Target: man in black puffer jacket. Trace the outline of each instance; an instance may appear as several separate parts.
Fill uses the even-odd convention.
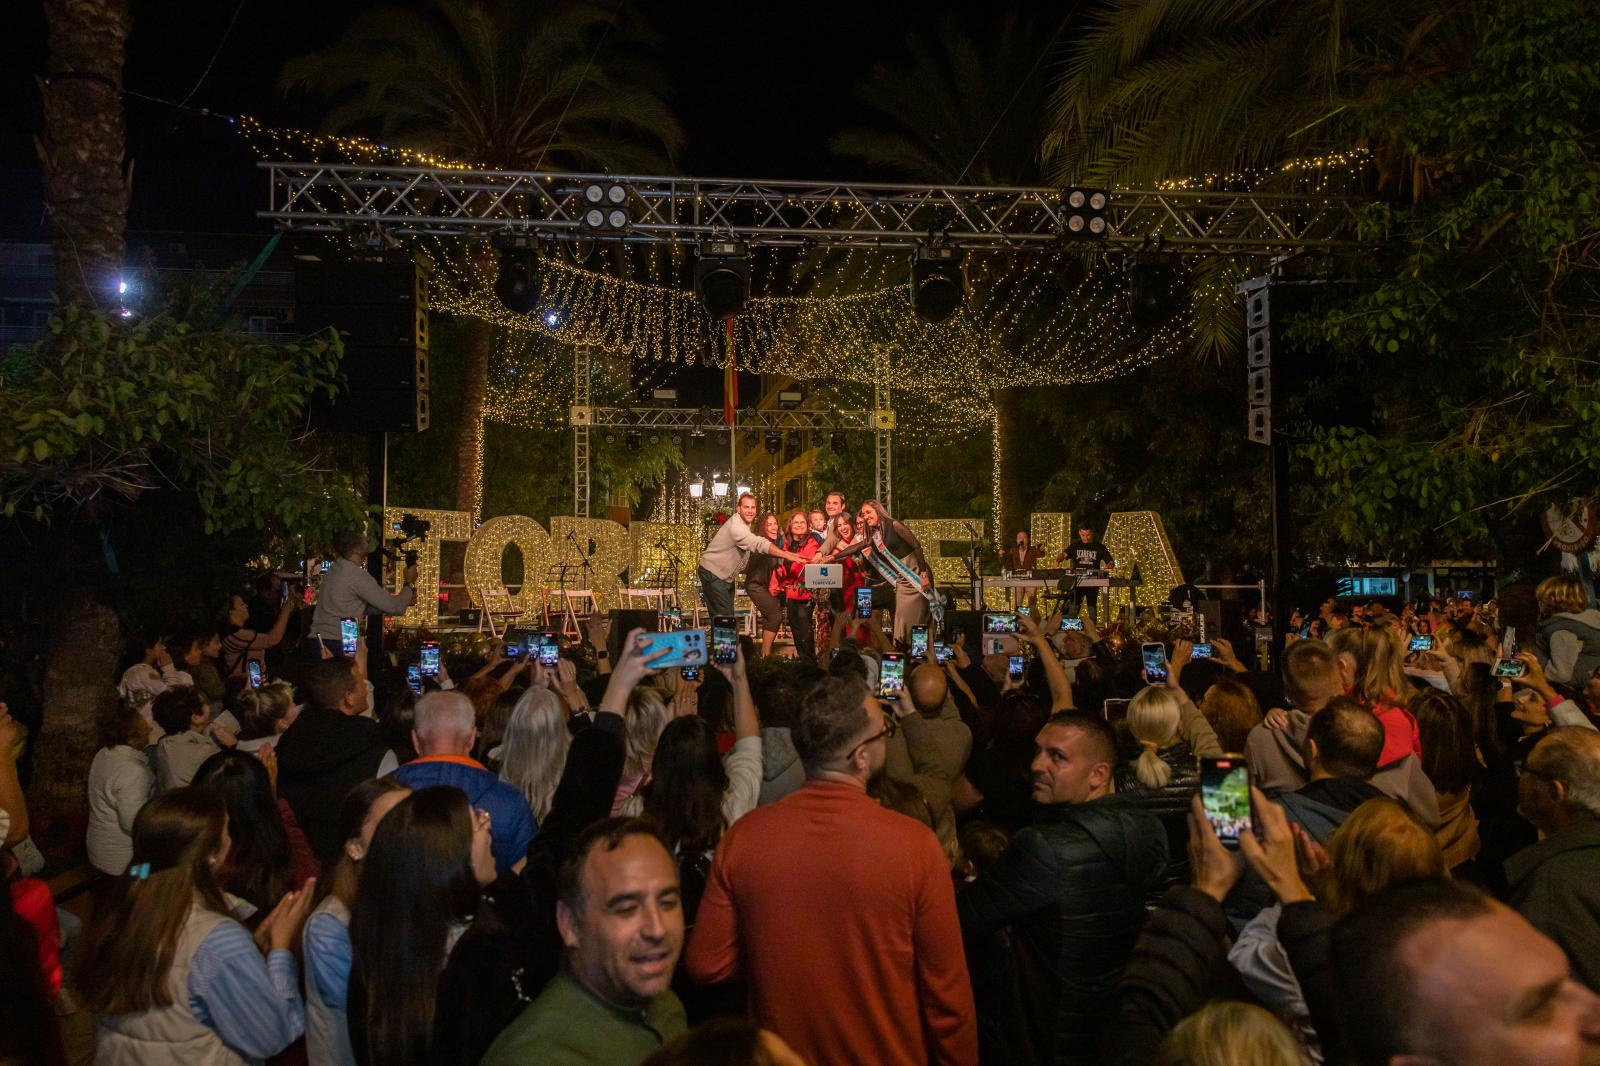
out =
[[[984,1061],[1014,1064],[1071,1064],[1096,1062],[1100,1028],[1108,998],[1130,955],[1145,916],[1144,901],[1163,876],[1169,847],[1161,822],[1131,799],[1114,794],[1115,738],[1103,720],[1071,710],[1053,715],[1039,733],[1032,768],[1033,798],[1043,806],[1035,823],[1018,831],[1004,855],[956,899],[973,977]]]

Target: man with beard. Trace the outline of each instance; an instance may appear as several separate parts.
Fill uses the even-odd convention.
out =
[[[1168,851],[1166,833],[1159,819],[1129,797],[1113,792],[1117,754],[1114,732],[1102,719],[1073,710],[1054,714],[1036,736],[1036,754],[1031,766],[1034,802],[1043,806],[1035,823],[1018,831],[1001,857],[961,893],[957,900],[964,940],[972,954],[985,1061],[1016,1063],[1097,1063],[1100,1026],[1115,981],[1125,967],[1144,920],[1144,901],[1165,873]]]
[[[869,1062],[892,1064],[975,1064],[978,1060],[977,1029],[947,860],[934,834],[926,826],[882,807],[867,795],[867,786],[882,770],[895,724],[859,677],[826,677],[807,694],[791,739],[807,774],[806,784],[782,799],[743,816],[720,842],[685,956],[686,971],[697,982],[748,980],[750,1017],[785,1040],[812,1066]]]

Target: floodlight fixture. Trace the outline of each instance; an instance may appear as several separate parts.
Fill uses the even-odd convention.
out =
[[[918,317],[931,324],[937,324],[947,320],[960,308],[965,298],[965,279],[962,267],[964,252],[960,247],[941,245],[919,247],[913,256],[911,270],[910,295],[913,308]]]
[[[510,311],[517,314],[530,314],[538,310],[541,291],[538,266],[537,239],[532,233],[503,232],[493,237],[492,246],[498,254],[498,269],[494,290],[501,303]],[[556,322],[552,323],[546,317],[546,324],[553,328],[560,325],[559,312],[550,312],[556,315]]]
[[[749,298],[750,276],[747,245],[741,240],[715,240],[700,243],[694,271],[694,290],[708,315],[716,320],[725,321],[734,317],[743,309]]]

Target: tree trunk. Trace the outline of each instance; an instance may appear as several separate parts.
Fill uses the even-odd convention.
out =
[[[98,744],[98,723],[117,700],[115,668],[122,646],[120,624],[114,611],[99,600],[86,585],[75,583],[64,590],[47,616],[49,631],[44,682],[44,715],[35,756],[35,779],[30,792],[30,805],[40,813],[57,814],[84,810],[85,801],[84,783]]]
[[[1024,451],[1028,446],[1020,412],[1020,389],[996,390],[995,405],[998,422],[998,441],[1001,453],[999,476],[1001,503],[999,511],[1002,528],[993,531],[996,545],[1009,544],[1017,530],[1026,528],[1031,502],[1026,499]]]
[[[122,75],[130,17],[126,0],[43,0],[48,29],[48,67],[39,82],[43,103],[44,130],[34,143],[43,167],[44,191],[51,222],[56,293],[63,302],[95,306],[116,306],[125,252],[125,229],[130,173],[124,171],[125,127],[122,100]]]
[[[471,513],[475,522],[481,519],[481,492],[484,451],[484,406],[489,362],[493,338],[493,327],[485,320],[465,317],[462,321],[466,328],[466,358],[461,420],[456,446],[457,466],[455,509]]]

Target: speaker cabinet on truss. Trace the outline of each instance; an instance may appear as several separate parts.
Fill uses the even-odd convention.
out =
[[[385,253],[382,257],[298,261],[296,269],[296,329],[306,334],[332,327],[340,333],[345,350],[339,366],[347,384],[332,401],[320,396],[313,400],[311,418],[314,429],[344,432],[420,432],[429,426],[428,360],[429,339],[428,260],[405,253]]]

